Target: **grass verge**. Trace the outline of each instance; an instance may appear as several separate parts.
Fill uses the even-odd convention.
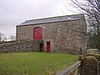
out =
[[[1,53],[0,56],[0,75],[52,75],[59,71],[63,69],[67,66],[72,64],[78,60],[79,59],[78,57],[80,56],[76,55],[67,54],[55,53],[48,53],[32,52],[28,52],[24,53],[4,53],[6,54]]]

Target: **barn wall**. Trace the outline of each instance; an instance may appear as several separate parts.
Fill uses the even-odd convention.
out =
[[[33,27],[29,25],[30,26],[22,26],[18,27],[17,25],[16,30],[16,40],[19,40],[17,41],[22,40],[28,40],[33,39],[33,35],[32,37],[33,33]]]
[[[47,25],[45,23],[43,26],[43,31],[44,29],[43,35],[44,37],[43,38],[46,42],[49,41],[52,43],[52,51],[65,52],[63,53],[67,52],[72,53],[78,53],[79,55],[80,51],[80,49],[81,47],[84,53],[86,52],[87,44],[86,39],[83,34],[83,32],[86,32],[86,25],[85,21],[81,20],[77,20],[75,21],[61,22],[55,23],[51,23]]]
[[[86,32],[86,24],[84,20],[74,20],[72,21],[57,22],[51,23],[47,23],[41,24],[31,25],[21,26],[17,26],[17,40],[22,40],[33,39],[34,36],[32,35],[34,35],[33,30],[34,28],[40,26],[38,27],[42,27],[43,32],[42,32],[44,43],[44,49],[46,52],[46,42],[51,42],[51,51],[56,52],[56,51],[59,52],[64,52],[75,53],[79,54],[80,50],[81,47],[83,51],[86,52],[87,44],[86,39],[83,34],[83,32]]]

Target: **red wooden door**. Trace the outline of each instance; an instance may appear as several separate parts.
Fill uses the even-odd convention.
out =
[[[42,39],[42,28],[41,27],[38,27],[34,28],[34,39]]]
[[[47,42],[47,52],[50,52],[51,46],[50,47],[50,42]]]

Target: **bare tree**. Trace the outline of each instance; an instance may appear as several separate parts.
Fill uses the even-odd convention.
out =
[[[17,39],[16,38],[16,37],[12,35],[11,34],[9,39],[12,41]]]
[[[2,40],[2,36],[5,34],[0,33],[0,43]]]
[[[89,45],[98,49],[100,49],[100,45],[99,47],[100,43],[100,0],[71,0],[73,4],[73,7],[74,5],[77,9],[78,7],[78,10],[86,14],[87,16],[88,28],[88,32],[89,34],[88,35],[90,44],[89,42]]]
[[[2,33],[0,33],[0,41],[6,41],[7,39],[7,37]]]
[[[2,39],[1,36],[4,34],[0,33],[0,43]]]

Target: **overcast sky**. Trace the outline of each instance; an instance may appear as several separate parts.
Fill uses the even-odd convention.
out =
[[[75,13],[68,10],[67,11],[65,6],[67,3],[67,8],[68,6],[70,7],[72,6],[68,4],[70,3],[69,1],[71,0],[65,0],[67,1],[63,0],[0,0],[0,32],[3,33],[8,36],[11,35],[16,35],[16,25],[18,25],[26,20],[38,18],[50,17],[57,16],[66,15],[73,14]]]

